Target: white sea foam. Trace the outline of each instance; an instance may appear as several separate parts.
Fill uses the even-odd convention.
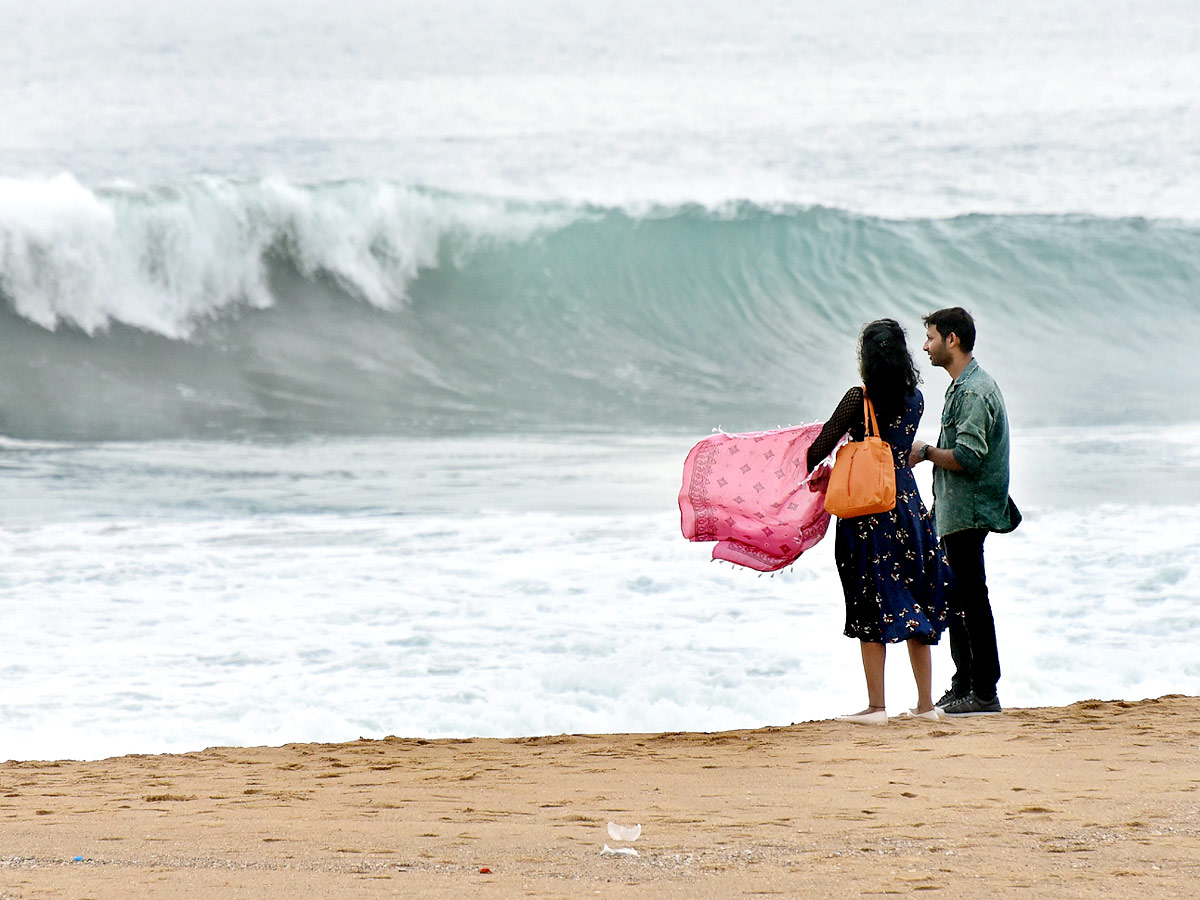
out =
[[[0,596],[10,640],[0,671],[0,753],[17,758],[102,755],[387,735],[441,736],[724,729],[824,718],[861,706],[862,676],[854,643],[840,636],[844,612],[829,540],[774,579],[708,561],[708,547],[683,542],[673,501],[687,439],[604,439],[310,442],[288,445],[169,444],[9,450],[6,465],[13,496],[0,537]],[[1014,489],[1028,516],[1016,534],[989,538],[987,554],[1004,667],[1001,698],[1009,706],[1057,704],[1095,696],[1134,699],[1171,692],[1200,693],[1200,619],[1193,602],[1200,589],[1200,506],[1137,503],[1114,488],[1109,504],[1043,505],[1038,480],[1025,474]],[[911,706],[911,677],[900,649],[889,656],[889,704]],[[1030,434],[1041,458],[1061,461],[1055,442]],[[934,657],[939,685],[950,673],[945,646]]]
[[[471,248],[493,240],[525,240],[540,228],[563,224],[573,215],[565,206],[552,211],[463,196],[446,197],[386,182],[338,182],[309,187],[274,177],[245,183],[207,177],[170,188],[131,187],[92,189],[66,174],[48,179],[0,178],[0,288],[19,314],[51,330],[66,322],[93,334],[115,321],[173,338],[187,337],[198,324],[236,306],[262,309],[274,305],[267,265],[273,255],[283,255],[307,277],[322,276],[336,280],[349,294],[384,309],[403,304],[407,286],[422,269],[437,266],[443,254],[450,264]]]

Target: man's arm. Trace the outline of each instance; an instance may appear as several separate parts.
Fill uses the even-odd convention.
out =
[[[987,435],[994,414],[982,397],[967,392],[962,398],[956,421],[955,447],[942,449],[919,441],[914,442],[909,459],[910,466],[914,466],[923,458],[929,459],[935,466],[951,471],[964,473],[973,478],[978,473],[989,450]],[[922,446],[927,448],[923,456],[921,450]]]
[[[950,471],[965,472],[966,470],[955,456],[953,450],[939,448],[916,440],[910,452],[909,461],[910,466],[914,467],[923,460],[928,460],[936,466]],[[921,454],[921,447],[927,448],[923,457]]]

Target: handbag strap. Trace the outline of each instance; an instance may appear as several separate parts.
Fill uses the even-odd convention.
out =
[[[865,386],[864,384],[863,389],[864,415],[864,428],[867,436],[879,437],[879,432],[873,404],[867,395]]]

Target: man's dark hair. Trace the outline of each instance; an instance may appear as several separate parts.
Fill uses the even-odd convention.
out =
[[[976,332],[974,320],[969,312],[960,306],[938,310],[929,314],[924,319],[924,323],[927,327],[931,325],[936,328],[943,341],[952,333],[957,335],[961,348],[966,352],[971,352],[975,342]]]

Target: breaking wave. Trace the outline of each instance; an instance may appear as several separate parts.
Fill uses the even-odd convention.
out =
[[[855,373],[854,342],[862,322],[891,315],[908,325],[914,353],[920,350],[921,315],[940,306],[965,305],[980,321],[978,353],[1005,387],[1016,419],[1035,422],[1131,422],[1200,417],[1200,402],[1174,385],[1195,384],[1200,370],[1200,227],[1180,222],[1069,216],[964,216],[947,219],[882,219],[834,209],[743,204],[619,209],[454,195],[378,180],[299,185],[275,179],[246,182],[212,179],[174,186],[89,188],[62,175],[50,181],[0,181],[0,433],[20,439],[95,439],[329,433],[437,433],[533,429],[765,427],[821,417]],[[942,379],[930,377],[926,399],[941,393]]]

